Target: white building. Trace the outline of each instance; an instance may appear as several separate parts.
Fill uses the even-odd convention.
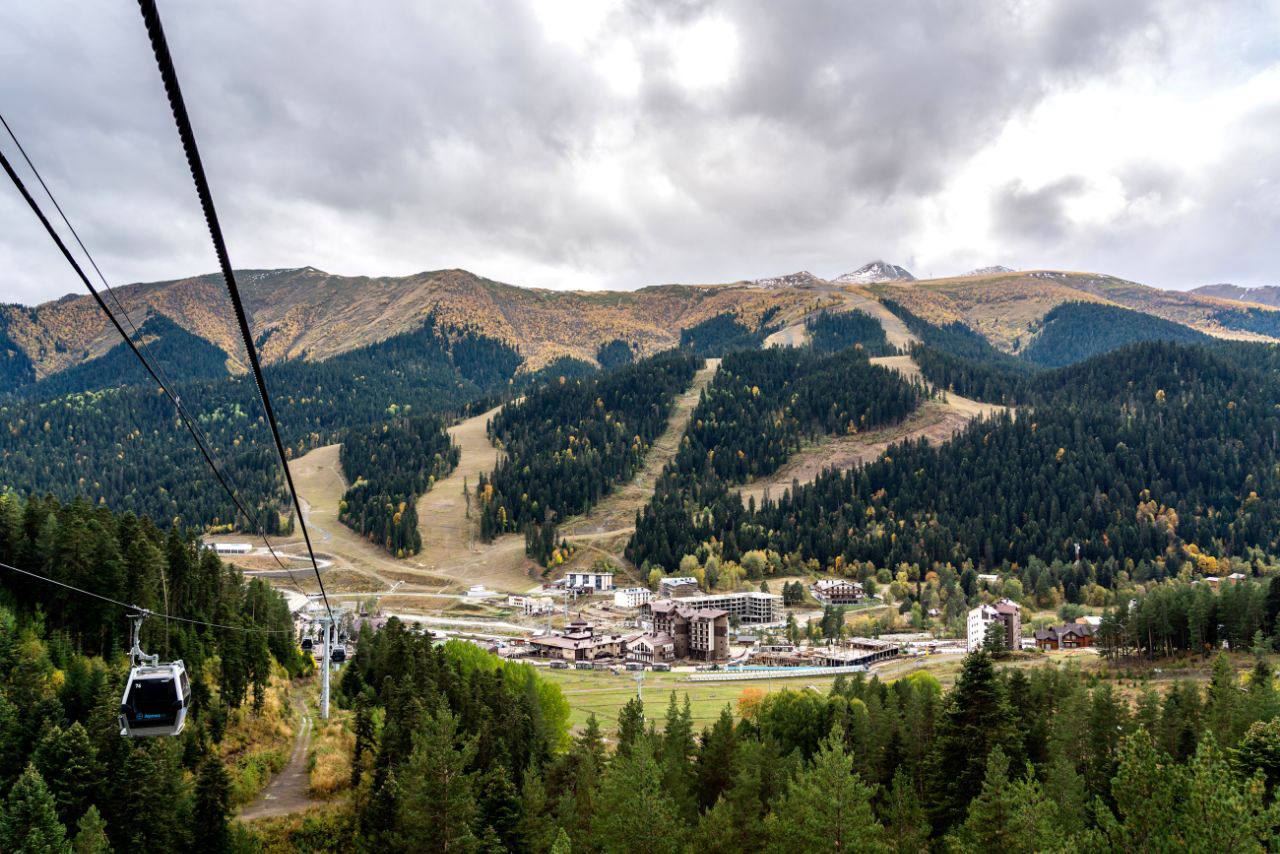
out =
[[[554,612],[556,608],[555,601],[549,597],[545,597],[522,595],[509,595],[507,599],[507,605],[520,610],[524,616],[537,616]]]
[[[207,542],[203,543],[204,547],[212,550],[219,555],[245,555],[250,554],[253,550],[252,544],[246,543],[237,543]]]
[[[614,572],[570,572],[566,577],[568,586],[572,588],[588,588],[598,592],[606,592],[614,590]]]
[[[614,594],[614,606],[619,608],[632,609],[637,608],[653,600],[653,592],[643,586],[623,589],[615,589]]]
[[[970,653],[983,647],[988,626],[996,621],[1004,624],[1006,649],[1015,651],[1021,649],[1021,614],[1019,606],[1007,598],[992,605],[981,605],[969,611],[967,627],[967,649]]]

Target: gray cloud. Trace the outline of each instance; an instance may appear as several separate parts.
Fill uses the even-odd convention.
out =
[[[1178,4],[1083,2],[966,4],[948,3],[743,2],[621,3],[576,44],[548,32],[533,6],[511,0],[457,4],[391,4],[231,0],[215,4],[165,4],[162,10],[236,264],[243,266],[315,266],[343,273],[396,274],[457,265],[523,285],[632,287],[663,281],[722,281],[807,268],[830,276],[878,256],[903,263],[944,254],[923,243],[930,206],[958,170],[1055,93],[1122,78],[1135,67],[1160,69],[1171,51],[1187,50],[1187,15]],[[119,282],[208,272],[214,265],[141,25],[131,5],[52,0],[0,9],[0,108],[29,145],[110,277]],[[1061,180],[1032,192],[1012,173],[991,200],[994,237],[1008,240],[1009,260],[976,246],[974,262],[1051,263],[1098,269],[1113,263],[1136,277],[1159,279],[1173,267],[1136,225],[1128,248],[1063,216]],[[76,285],[11,192],[0,189],[0,300],[31,301],[74,290]],[[1198,195],[1206,211],[1187,223],[1230,222],[1241,199],[1266,203],[1255,182],[1274,179],[1276,137],[1239,141],[1250,160],[1223,160],[1214,176],[1128,176],[1136,199],[1143,179]],[[709,54],[680,33],[709,20],[736,34],[722,84],[691,88],[679,70]],[[1216,280],[1260,273],[1280,252],[1274,239],[1231,255],[1206,250]],[[1252,36],[1244,74],[1277,60],[1274,42]],[[1214,28],[1243,28],[1266,15],[1243,5],[1214,19]],[[633,81],[609,73],[607,61],[633,69]]]

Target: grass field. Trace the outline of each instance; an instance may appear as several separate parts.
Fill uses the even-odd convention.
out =
[[[662,720],[671,692],[675,691],[678,702],[682,703],[686,693],[690,698],[695,730],[712,724],[727,703],[737,715],[737,701],[746,688],[768,692],[786,689],[803,690],[811,686],[826,695],[835,677],[802,677],[744,681],[710,682],[689,682],[687,672],[654,673],[646,671],[642,688],[647,720]],[[539,668],[539,675],[560,686],[571,708],[570,725],[576,731],[586,722],[590,714],[595,714],[604,732],[613,733],[621,707],[636,694],[635,673],[624,672],[618,675],[603,671],[553,670]],[[958,656],[940,656],[932,658],[895,661],[874,671],[882,680],[899,678],[917,670],[927,669],[946,687],[953,682],[961,664]]]

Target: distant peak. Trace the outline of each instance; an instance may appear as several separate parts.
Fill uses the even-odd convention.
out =
[[[882,282],[905,281],[914,281],[916,277],[903,267],[880,260],[875,260],[862,266],[856,270],[838,276],[834,281],[849,284],[866,284]]]
[[[967,276],[993,275],[1016,272],[1011,268],[1000,265],[995,265],[976,268],[962,275]]]
[[[800,271],[794,273],[773,277],[758,279],[753,283],[758,287],[773,288],[802,288],[820,286],[827,284],[824,280],[807,271]]]

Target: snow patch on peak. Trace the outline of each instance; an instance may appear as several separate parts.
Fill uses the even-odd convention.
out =
[[[845,273],[837,277],[834,281],[843,284],[865,284],[900,281],[914,281],[915,277],[903,267],[880,260],[875,260],[851,272]]]
[[[962,275],[967,277],[970,276],[991,275],[1016,272],[1011,268],[1000,265],[994,265],[977,268],[972,270]]]

